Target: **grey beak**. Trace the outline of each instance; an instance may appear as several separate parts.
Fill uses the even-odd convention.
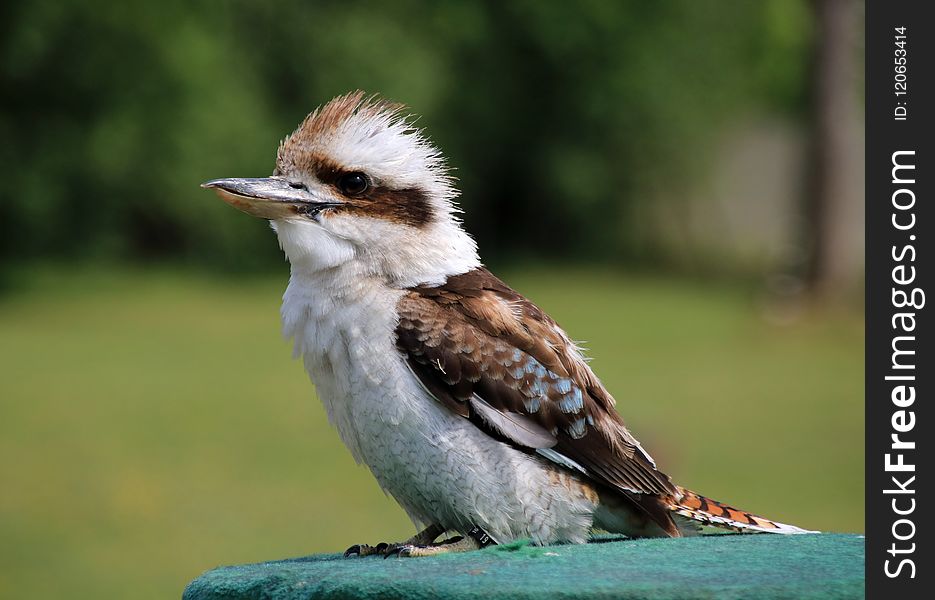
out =
[[[201,187],[215,190],[220,198],[235,208],[253,216],[268,219],[277,219],[300,216],[313,216],[325,208],[339,206],[337,202],[323,201],[301,184],[288,181],[284,178],[275,176],[266,178],[236,178],[211,180],[202,184]]]

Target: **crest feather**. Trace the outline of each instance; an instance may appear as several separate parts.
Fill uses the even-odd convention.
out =
[[[333,99],[307,116],[295,131],[281,142],[277,155],[277,170],[284,173],[309,171],[313,165],[325,159],[347,170],[361,170],[397,189],[418,187],[442,203],[440,208],[451,214],[455,209],[451,202],[458,194],[443,155],[413,123],[405,105],[357,90]]]

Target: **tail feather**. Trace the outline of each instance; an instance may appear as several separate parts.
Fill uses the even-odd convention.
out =
[[[717,501],[710,499],[677,485],[677,490],[681,495],[670,508],[676,514],[702,524],[744,532],[759,532],[787,534],[818,533],[794,526],[773,521],[732,507]]]

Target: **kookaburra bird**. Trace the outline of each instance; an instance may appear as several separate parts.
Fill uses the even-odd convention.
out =
[[[541,544],[585,542],[592,528],[634,536],[681,536],[707,525],[757,532],[800,533],[804,530],[756,516],[701,496],[671,482],[626,427],[611,397],[568,336],[550,317],[483,267],[474,241],[462,228],[454,201],[458,195],[441,154],[406,117],[401,106],[355,93],[336,98],[311,114],[281,143],[272,177],[216,180],[204,183],[234,208],[270,221],[292,268],[281,311],[285,335],[294,338],[295,355],[301,356],[329,418],[358,463],[364,463],[422,531],[403,543],[353,546],[347,553],[425,555],[523,539]],[[445,532],[461,535],[435,542]]]

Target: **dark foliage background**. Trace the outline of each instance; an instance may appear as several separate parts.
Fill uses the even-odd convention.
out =
[[[26,258],[109,258],[130,261],[170,258],[226,268],[253,268],[282,260],[269,235],[198,188],[200,181],[221,176],[262,175],[270,171],[277,142],[317,105],[356,87],[407,103],[457,168],[468,225],[488,257],[553,256],[654,263],[665,257],[652,228],[640,219],[641,207],[656,189],[694,181],[707,169],[713,135],[740,112],[769,112],[800,120],[805,116],[812,15],[808,3],[798,0],[698,2],[435,2],[165,1],[156,3],[6,1],[0,9],[0,195],[0,256],[5,263]]]

